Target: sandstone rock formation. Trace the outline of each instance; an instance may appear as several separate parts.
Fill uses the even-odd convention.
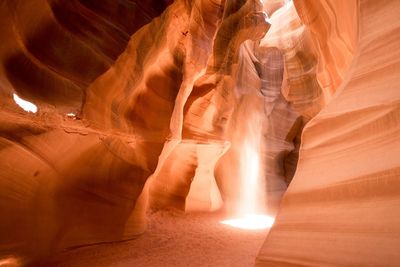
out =
[[[399,207],[398,182],[400,162],[398,156],[400,152],[399,135],[399,70],[400,26],[397,14],[400,12],[400,4],[396,1],[381,1],[294,1],[295,5],[302,20],[311,30],[322,54],[321,64],[326,64],[323,72],[328,79],[320,79],[321,85],[329,80],[334,89],[337,79],[343,80],[330,102],[319,114],[306,125],[303,133],[299,160],[296,174],[285,195],[277,218],[257,259],[257,266],[397,266],[400,259],[399,248],[400,218],[396,211]],[[355,54],[350,70],[344,72],[340,67],[347,52],[346,47],[356,47]]]
[[[132,155],[133,149],[126,146],[125,142],[134,142],[134,137],[97,129],[80,120],[81,107],[85,104],[86,89],[93,80],[112,65],[114,61],[125,48],[131,34],[162,12],[166,5],[159,5],[157,11],[150,2],[104,1],[99,5],[94,1],[2,1],[0,8],[2,20],[2,40],[0,52],[1,63],[0,72],[1,109],[0,204],[0,255],[17,254],[38,256],[67,247],[98,242],[126,239],[144,230],[143,216],[134,211],[136,200],[147,177],[153,171],[138,168],[132,161],[136,162],[135,153],[140,153],[139,146]],[[13,102],[13,93],[38,105],[38,114],[26,113]],[[138,181],[128,182],[133,173],[138,173]]]
[[[266,199],[259,199],[273,215],[285,194],[276,222],[257,259],[259,266],[290,265],[392,265],[399,260],[396,250],[399,220],[394,210],[398,207],[397,189],[398,165],[398,130],[399,24],[396,18],[400,5],[394,0],[377,1],[249,0],[102,1],[84,0],[62,1],[55,0],[15,1],[8,0],[0,3],[2,41],[0,50],[0,256],[17,255],[36,258],[65,248],[132,238],[146,230],[146,209],[167,209],[212,211],[222,207],[229,211],[234,211],[241,191],[240,179],[256,166],[264,182],[258,193],[267,193]],[[13,94],[38,105],[37,113],[25,112],[13,102]]]
[[[231,116],[232,100],[224,101],[222,92],[233,95],[233,83],[238,61],[238,48],[245,39],[260,39],[269,27],[261,3],[256,1],[228,2],[223,6],[212,1],[176,1],[160,16],[134,34],[123,53],[113,62],[126,41],[121,27],[125,25],[118,15],[119,8],[110,2],[99,6],[87,1],[77,2],[44,1],[27,4],[20,2],[4,2],[1,10],[6,16],[6,30],[14,29],[12,37],[3,45],[2,92],[5,96],[2,110],[1,191],[1,213],[5,215],[1,221],[1,255],[14,254],[36,257],[67,247],[131,238],[144,230],[147,193],[146,181],[154,173],[153,180],[157,181],[168,178],[162,170],[182,165],[189,170],[189,175],[180,172],[178,176],[161,183],[170,187],[178,182],[176,190],[183,193],[183,205],[196,169],[212,173],[213,164],[227,148],[224,133],[224,121]],[[212,87],[208,87],[209,97],[223,106],[211,105],[209,109],[217,120],[208,121],[208,112],[198,114],[205,124],[197,128],[203,131],[196,142],[196,135],[191,133],[184,137],[195,142],[182,142],[182,128],[188,133],[197,127],[189,126],[195,115],[188,115],[195,106],[194,101],[208,102],[208,98],[198,98],[201,88],[211,81]],[[12,101],[13,93],[39,106],[36,114],[22,112]],[[148,185],[152,199],[158,200],[156,182]],[[194,154],[187,159],[183,156],[172,157],[182,149],[188,155]],[[210,161],[204,160],[204,147],[206,153],[214,153]],[[104,14],[104,9],[116,8],[115,14]],[[51,41],[40,49],[45,37],[51,37]],[[215,209],[215,198],[211,197],[212,203],[205,209]],[[28,12],[39,7],[42,13],[35,14]],[[19,67],[27,67],[22,75],[17,72]],[[67,48],[58,43],[69,40]],[[166,199],[173,200],[175,196],[171,195]],[[206,135],[214,135],[212,141]],[[212,11],[213,16],[208,16],[208,11]],[[32,39],[23,39],[26,34]],[[213,108],[222,108],[225,112]]]

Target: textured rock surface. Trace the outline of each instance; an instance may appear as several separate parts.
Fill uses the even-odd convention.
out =
[[[65,247],[130,238],[144,230],[143,202],[137,201],[147,177],[154,171],[158,156],[157,152],[152,152],[153,146],[145,147],[147,153],[154,153],[150,166],[141,154],[144,147],[125,145],[135,143],[135,137],[108,129],[95,128],[79,119],[82,106],[85,102],[85,94],[89,84],[112,65],[114,61],[125,48],[131,34],[161,12],[166,5],[158,5],[159,10],[154,10],[151,2],[113,1],[104,1],[100,4],[95,1],[40,1],[2,1],[0,5],[2,37],[0,52],[1,65],[0,70],[1,109],[0,138],[1,147],[0,154],[0,211],[2,215],[0,221],[0,255],[17,254],[39,256]],[[32,102],[40,108],[37,114],[23,112],[12,100],[13,92]],[[67,112],[74,112],[77,116],[66,117]],[[132,182],[132,176],[138,177]]]
[[[394,211],[397,207],[398,141],[399,27],[397,16],[400,6],[396,1],[348,0],[299,1],[267,0],[216,1],[212,0],[139,1],[44,0],[27,1],[1,1],[0,93],[0,255],[19,254],[37,257],[68,247],[128,239],[144,231],[146,205],[153,209],[214,210],[223,206],[229,210],[236,206],[240,188],[240,180],[255,163],[266,183],[259,190],[268,193],[267,204],[271,213],[276,212],[277,206],[296,170],[295,177],[287,192],[275,225],[258,257],[258,264],[353,265],[388,265],[399,260],[396,251],[399,220]],[[36,104],[39,111],[35,114],[23,112],[13,101],[13,93]],[[250,147],[258,157],[245,158]],[[262,9],[271,15],[268,23]],[[296,171],[301,143],[299,166]]]
[[[209,181],[213,181],[213,165],[226,149],[224,121],[217,118],[229,119],[234,101],[224,98],[223,92],[233,95],[239,45],[246,40],[262,38],[268,28],[260,1],[228,1],[224,7],[212,1],[177,1],[160,16],[134,34],[123,53],[113,62],[126,44],[127,32],[138,29],[129,27],[121,17],[126,10],[110,2],[97,5],[89,1],[41,1],[30,3],[2,2],[1,11],[5,16],[5,30],[13,32],[1,48],[3,62],[1,76],[3,98],[1,133],[1,211],[2,215],[0,251],[2,255],[17,253],[37,257],[66,247],[131,238],[145,229],[144,211],[148,190],[160,204],[156,186],[144,187],[148,178],[155,170],[154,181],[161,180],[161,185],[176,189],[182,198],[177,208],[184,206],[191,182],[198,172],[211,173]],[[216,209],[218,199],[208,193],[215,190],[216,183],[205,187],[203,182],[198,181],[194,184],[205,190],[200,195],[200,205],[191,205],[197,209]],[[14,92],[37,105],[39,110],[36,114],[22,112],[12,101],[11,96]],[[197,106],[192,102],[206,103],[211,99],[216,102],[198,113],[198,118],[190,114]],[[188,175],[179,171],[169,179],[166,173],[181,165],[188,169]],[[198,139],[182,145],[182,128],[185,124],[186,139]],[[208,91],[207,97],[198,98],[204,84]],[[191,126],[189,121],[205,121],[200,127]],[[149,10],[140,2],[141,15]],[[192,204],[199,200],[192,193]],[[174,199],[174,195],[167,195],[168,202]],[[24,76],[16,70],[23,67]],[[183,157],[182,151],[194,157]],[[209,121],[209,113],[217,119]],[[116,13],[104,13],[111,8]],[[29,12],[40,8],[40,13]],[[200,135],[192,134],[199,129]],[[136,5],[132,1],[125,5]]]
[[[219,24],[217,15],[209,30],[214,37],[210,39],[210,35],[201,36],[189,39],[189,53],[185,61],[183,81],[177,99],[171,121],[171,139],[165,145],[162,157],[170,157],[180,150],[191,156],[183,162],[176,164],[181,156],[175,157],[172,167],[160,165],[160,168],[168,168],[168,175],[163,169],[161,173],[156,172],[150,188],[150,197],[163,194],[164,204],[160,203],[159,196],[154,201],[150,199],[151,204],[157,202],[156,206],[170,207],[183,209],[185,205],[185,198],[188,193],[192,180],[200,175],[194,176],[195,172],[203,168],[198,163],[203,162],[199,158],[210,157],[214,158],[214,162],[225,152],[229,145],[228,141],[230,122],[234,113],[234,109],[237,102],[235,98],[235,89],[240,81],[239,69],[240,61],[240,45],[247,40],[257,40],[262,38],[270,27],[265,14],[261,12],[263,7],[260,1],[228,1],[225,5],[223,14],[219,14],[221,22]],[[210,184],[203,197],[197,199],[198,204],[194,205],[193,200],[190,206],[210,210],[217,206],[218,197],[214,197],[215,186]],[[207,171],[213,180],[214,166],[209,165]],[[204,8],[200,10],[207,11],[206,7],[214,2],[199,2]],[[200,26],[195,24],[189,33],[194,35]],[[200,55],[205,55],[207,60],[195,60]],[[185,177],[176,175],[177,172],[183,172]],[[199,205],[199,201],[210,204],[204,205]],[[193,16],[197,18],[198,14],[194,12]],[[188,139],[192,145],[188,147]],[[208,16],[203,12],[202,17]],[[256,78],[255,84],[259,86],[256,81],[260,78]],[[171,199],[175,204],[171,206]],[[227,180],[232,177],[223,177]],[[218,27],[213,26],[218,22]],[[181,202],[175,202],[178,198]]]
[[[331,101],[304,129],[298,167],[294,178],[285,195],[275,223],[258,256],[257,266],[397,266],[400,260],[399,248],[400,216],[396,211],[400,207],[399,192],[399,142],[400,130],[399,125],[400,43],[400,24],[398,18],[400,7],[398,1],[365,1],[357,1],[358,26],[359,36],[357,36],[357,23],[353,18],[345,15],[353,8],[356,1],[318,1],[321,6],[313,6],[317,1],[295,1],[295,5],[303,21],[311,28],[313,35],[321,46],[326,42],[322,64],[328,64],[324,70],[334,86],[336,74],[342,73],[339,63],[347,51],[339,48],[348,41],[356,45],[357,50],[350,70],[340,75],[344,80]],[[329,11],[330,16],[313,17]],[[322,6],[330,6],[329,10],[324,10]],[[336,28],[331,22],[336,20]]]
[[[125,48],[131,34],[162,12],[166,5],[162,3],[158,3],[156,11],[151,1],[133,1],[125,0],[116,2],[107,0],[100,3],[89,0],[60,1],[56,0],[19,1],[2,1],[0,10],[2,19],[1,29],[2,41],[0,52],[1,65],[0,72],[0,89],[2,96],[10,96],[14,90],[22,97],[39,104],[55,105],[60,112],[78,112],[83,103],[85,90],[90,83],[108,68]]]

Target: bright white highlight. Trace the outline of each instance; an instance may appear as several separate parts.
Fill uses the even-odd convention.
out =
[[[274,218],[262,214],[264,209],[263,205],[259,203],[266,197],[261,192],[260,187],[262,184],[260,180],[260,160],[258,150],[258,142],[253,141],[258,139],[256,138],[251,142],[244,142],[242,149],[241,178],[241,193],[239,197],[238,214],[238,218],[228,219],[220,222],[222,223],[237,228],[249,230],[261,230],[269,228],[274,224]]]
[[[254,214],[259,212],[258,207],[258,190],[259,192],[258,184],[260,168],[260,162],[258,152],[255,148],[254,145],[249,142],[245,142],[243,148],[242,155],[241,178],[241,193],[238,210],[240,215],[249,214]]]
[[[74,113],[68,113],[67,112],[66,117],[73,120],[76,120],[76,114]]]
[[[269,216],[265,215],[246,214],[243,217],[221,221],[222,224],[230,225],[231,226],[237,228],[249,230],[260,230],[264,229],[269,228],[273,225],[275,219]]]
[[[260,204],[260,183],[259,179],[260,175],[260,162],[259,155],[255,147],[255,145],[245,141],[243,148],[243,163],[241,177],[241,189],[242,189],[239,201],[238,211],[239,215],[237,218],[221,221],[221,223],[237,228],[249,230],[260,230],[270,228],[274,222],[274,218],[262,214],[263,207]]]
[[[24,110],[27,112],[31,112],[36,113],[37,111],[37,106],[30,102],[22,99],[17,95],[14,92],[13,97],[13,98],[17,105],[18,105]]]
[[[265,120],[265,116],[263,112],[252,111],[250,110],[247,115],[247,126],[243,130],[244,139],[240,147],[240,190],[235,208],[234,217],[221,221],[221,223],[238,228],[250,230],[260,230],[270,228],[274,222],[274,218],[266,215],[266,206],[265,183],[261,156],[263,144],[262,139],[262,126]]]

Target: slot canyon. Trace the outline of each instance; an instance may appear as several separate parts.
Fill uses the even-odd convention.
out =
[[[0,0],[0,267],[33,266],[258,266],[400,266],[400,0],[47,0]]]

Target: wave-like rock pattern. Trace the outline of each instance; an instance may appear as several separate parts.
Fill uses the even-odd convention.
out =
[[[363,243],[358,231],[378,233],[363,237],[384,244],[386,254],[377,249],[373,255],[376,262],[390,263],[396,257],[392,249],[398,245],[387,235],[398,233],[396,218],[378,220],[373,216],[380,213],[389,218],[388,209],[397,203],[395,186],[398,164],[395,157],[397,116],[396,88],[389,85],[398,84],[398,57],[389,53],[398,50],[398,24],[392,22],[399,7],[394,1],[387,1],[382,5],[369,1],[281,1],[277,0],[259,1],[176,0],[157,18],[153,20],[171,1],[144,1],[38,0],[34,1],[4,1],[0,3],[0,14],[4,23],[0,27],[6,35],[0,49],[0,89],[2,106],[0,120],[0,210],[3,215],[0,223],[0,255],[21,254],[36,257],[65,248],[88,244],[129,239],[144,231],[147,202],[153,209],[213,210],[221,207],[221,197],[226,207],[235,202],[240,188],[239,175],[247,170],[240,165],[242,148],[250,143],[259,147],[260,165],[266,184],[265,190],[277,198],[267,200],[277,205],[296,168],[299,145],[302,141],[299,163],[295,177],[287,192],[275,225],[258,258],[258,264],[286,264],[338,263],[332,258],[323,258],[331,252],[324,231],[368,252],[374,248]],[[10,101],[13,92],[37,104],[40,111],[36,114],[24,114]],[[364,261],[344,256],[342,264],[363,265]],[[392,159],[374,165],[372,160],[385,157],[384,151],[389,151]],[[383,16],[386,23],[381,29],[375,22]],[[359,199],[361,205],[354,205],[350,197]],[[262,10],[269,12],[271,26]],[[316,247],[326,249],[318,255]],[[370,197],[380,198],[379,205]],[[71,111],[78,116],[64,116]],[[353,218],[363,218],[363,225]],[[354,65],[349,68],[356,50]],[[294,235],[296,242],[291,242],[290,235]]]
[[[235,84],[238,80],[237,76],[239,59],[239,46],[248,39],[260,39],[269,28],[265,14],[261,12],[262,8],[261,2],[257,1],[238,2],[232,1],[225,4],[224,12],[219,14],[222,21],[218,24],[218,12],[215,16],[217,28],[211,27],[210,32],[215,29],[215,36],[212,40],[206,35],[202,39],[208,49],[202,53],[208,56],[207,60],[194,63],[191,58],[192,53],[186,62],[185,70],[192,74],[184,77],[178,98],[171,121],[172,140],[166,144],[163,155],[173,154],[174,149],[191,149],[196,156],[196,161],[201,159],[209,149],[209,155],[214,155],[216,161],[228,145],[226,141],[228,134],[229,122],[232,117],[235,104],[234,94]],[[152,195],[164,191],[163,194],[171,194],[171,197],[178,196],[184,200],[188,193],[191,182],[195,177],[187,177],[183,186],[174,189],[170,192],[166,191],[168,183],[176,184],[174,181],[183,177],[169,176],[156,173],[151,188]],[[211,199],[212,184],[205,192],[203,198],[198,199],[198,202],[207,202],[206,211],[217,205]],[[192,173],[204,167],[193,163]],[[213,166],[208,165],[209,173],[213,174]],[[185,207],[182,202],[174,208]],[[191,142],[192,146],[188,148],[187,141]],[[156,203],[160,206],[159,200],[151,201]],[[178,102],[182,98],[187,100],[184,102]],[[198,43],[201,39],[192,40]],[[165,201],[165,207],[169,202]]]
[[[1,254],[22,254],[26,256],[38,257],[66,247],[131,238],[144,230],[144,213],[147,190],[143,191],[147,179],[156,169],[157,165],[169,169],[167,160],[157,163],[167,137],[171,137],[172,144],[181,137],[180,127],[169,123],[172,116],[182,126],[185,101],[175,104],[179,90],[188,97],[195,98],[189,83],[208,69],[208,75],[230,79],[231,67],[237,60],[237,48],[249,37],[249,29],[257,30],[259,39],[265,32],[267,24],[263,13],[255,13],[263,7],[258,1],[228,2],[224,8],[213,1],[197,1],[192,3],[177,1],[161,16],[135,33],[123,53],[112,63],[119,48],[112,45],[123,40],[124,34],[115,24],[106,23],[99,10],[91,10],[88,2],[41,1],[32,3],[12,2],[2,3],[2,13],[8,13],[9,22],[16,31],[1,51],[5,57],[2,75],[2,88],[8,99],[3,110],[1,177],[3,202],[1,208],[7,219],[1,221],[2,240],[0,246]],[[14,90],[20,95],[38,105],[38,114],[23,114],[8,100]],[[200,153],[199,160],[211,168],[214,163],[204,160],[204,150],[194,147]],[[25,67],[26,75],[17,75],[18,65]],[[77,116],[63,116],[58,113],[74,111]],[[213,155],[214,162],[224,150],[224,146]],[[228,53],[220,54],[225,43],[229,45]],[[34,14],[28,12],[39,7],[41,12]],[[47,35],[53,38],[51,42],[43,42]],[[43,43],[48,55],[38,44]],[[95,76],[107,71],[91,83]],[[207,16],[210,9],[214,16]],[[88,68],[91,72],[79,71]],[[220,25],[222,13],[225,17]],[[229,84],[228,92],[234,88]],[[108,40],[104,44],[99,39]]]
[[[0,75],[2,95],[9,97],[13,92],[40,105],[53,105],[61,112],[79,112],[84,100],[86,87],[102,73],[107,70],[125,48],[131,35],[154,17],[160,14],[165,7],[166,3],[159,4],[156,9],[152,8],[153,4],[149,1],[104,1],[100,3],[88,0],[59,1],[55,0],[41,0],[37,1],[2,1],[1,5],[2,25],[2,43],[0,55],[2,64]]]
[[[0,255],[21,255],[36,258],[67,247],[131,238],[144,230],[144,199],[139,198],[147,178],[154,171],[158,152],[152,150],[151,140],[136,145],[136,136],[89,127],[79,119],[82,105],[86,103],[86,89],[97,77],[109,68],[125,48],[132,33],[161,13],[168,3],[159,4],[155,10],[152,2],[114,1],[77,1],[2,1],[0,5],[2,37],[0,53],[1,126],[0,173],[1,216],[0,223]],[[24,114],[12,101],[13,92],[39,106],[37,114]],[[151,162],[147,162],[141,155],[148,153],[154,155]],[[68,112],[74,112],[76,116],[64,116]],[[131,176],[138,177],[131,183]]]
[[[399,105],[400,63],[399,59],[400,37],[400,24],[398,18],[400,7],[398,1],[365,1],[322,1],[322,6],[306,5],[318,1],[294,1],[300,16],[312,30],[320,45],[326,43],[323,62],[331,66],[324,68],[334,82],[333,68],[340,74],[340,68],[331,61],[339,62],[347,52],[339,47],[344,43],[341,37],[348,36],[347,40],[357,40],[355,56],[351,68],[346,72],[342,83],[331,101],[304,129],[298,167],[294,178],[285,195],[277,218],[257,258],[256,266],[397,266],[400,259],[399,248],[400,217],[396,211],[399,206],[399,142]],[[355,2],[357,2],[357,21],[345,14],[353,9]],[[326,11],[319,12],[323,5],[331,7],[329,16],[314,17]],[[346,25],[347,32],[343,28],[339,36],[335,32],[338,28],[333,27],[334,20],[337,27]],[[328,38],[339,38],[335,42]]]

